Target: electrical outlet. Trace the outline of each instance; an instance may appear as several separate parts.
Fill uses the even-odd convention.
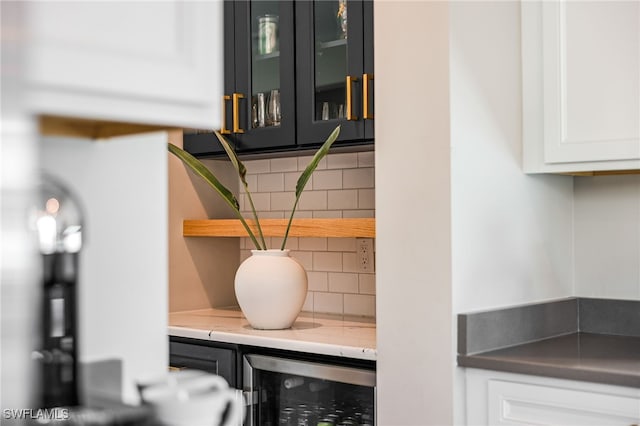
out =
[[[375,270],[374,260],[373,239],[367,238],[357,238],[356,241],[356,267],[358,272],[374,272]]]

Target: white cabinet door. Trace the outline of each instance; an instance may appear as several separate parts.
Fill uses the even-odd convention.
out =
[[[205,1],[103,2],[52,1],[48,2],[26,2],[26,26],[28,33],[27,55],[28,104],[31,112],[38,114],[181,127],[214,128],[220,125],[220,103],[223,85],[223,27],[222,0]]]
[[[498,372],[486,370],[467,369],[467,417],[469,425],[569,425],[628,426],[640,423],[640,389],[550,378]]]
[[[525,172],[635,169],[640,168],[640,3],[633,1],[560,1],[522,2],[522,18]]]

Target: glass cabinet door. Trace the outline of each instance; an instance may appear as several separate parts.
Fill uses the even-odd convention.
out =
[[[295,144],[295,109],[294,105],[295,87],[294,80],[293,3],[285,1],[252,1],[250,2],[236,2],[235,20],[236,24],[235,39],[235,61],[236,65],[235,82],[235,92],[231,100],[232,108],[238,108],[238,122],[230,129],[238,150],[248,151]]]
[[[364,67],[364,6],[362,1],[354,0],[325,0],[320,1],[296,3],[297,35],[298,116],[299,121],[298,138],[301,143],[322,143],[336,125],[342,124],[340,140],[360,140],[365,139],[363,108],[364,89],[370,89],[371,81],[363,81]]]

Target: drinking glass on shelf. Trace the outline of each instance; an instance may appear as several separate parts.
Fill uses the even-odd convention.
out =
[[[265,127],[266,123],[265,110],[265,94],[263,93],[258,93],[257,96],[257,127]]]
[[[271,126],[279,126],[281,121],[281,110],[280,93],[278,89],[272,89],[269,96],[268,110],[268,114]]]
[[[330,116],[329,115],[329,103],[327,102],[323,102],[322,107],[322,112],[321,119],[324,120],[329,120]]]

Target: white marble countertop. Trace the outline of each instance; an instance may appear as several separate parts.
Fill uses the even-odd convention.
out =
[[[221,342],[272,348],[368,360],[376,360],[376,330],[375,319],[368,318],[321,314],[301,313],[292,328],[284,330],[257,330],[252,328],[237,307],[174,312],[169,314],[169,335]]]

